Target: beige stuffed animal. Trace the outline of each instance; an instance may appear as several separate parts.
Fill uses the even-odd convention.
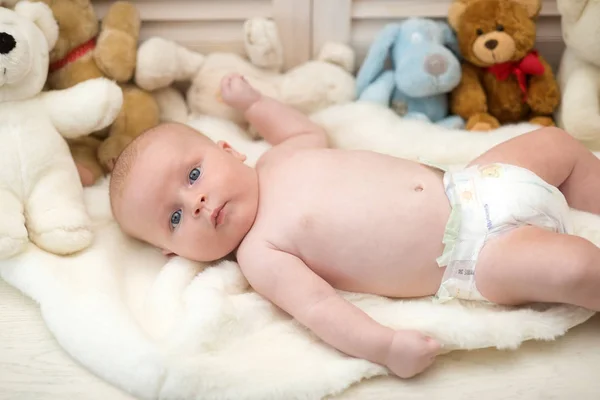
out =
[[[244,25],[244,42],[248,59],[233,53],[217,52],[205,55],[191,51],[173,42],[157,37],[149,39],[142,44],[138,50],[135,80],[139,87],[151,91],[167,87],[176,81],[192,81],[187,94],[187,105],[192,113],[204,114],[231,120],[246,129],[247,124],[242,114],[222,102],[219,93],[220,79],[229,73],[240,73],[255,87],[263,93],[290,105],[307,114],[323,109],[331,105],[349,102],[355,99],[355,80],[351,73],[354,68],[354,52],[347,46],[335,43],[326,44],[316,60],[309,61],[286,72],[282,72],[283,59],[281,45],[276,26],[273,21],[261,18],[255,18],[246,21]]]
[[[557,4],[561,16],[562,34],[566,45],[566,49],[563,54],[558,75],[558,79],[563,95],[561,104],[556,113],[557,124],[564,129],[592,150],[600,150],[600,29],[597,25],[600,21],[600,0],[558,0]]]

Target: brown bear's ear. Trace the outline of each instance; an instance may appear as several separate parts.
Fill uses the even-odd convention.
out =
[[[466,0],[454,0],[450,6],[448,13],[448,21],[450,26],[456,31],[458,30],[458,26],[461,18],[466,8]]]
[[[538,15],[541,10],[542,4],[542,0],[512,0],[521,5],[526,9],[530,18],[534,18],[538,16]]]

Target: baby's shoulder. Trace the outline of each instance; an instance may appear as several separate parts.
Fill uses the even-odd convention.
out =
[[[237,252],[237,257],[240,264],[254,264],[258,261],[263,260],[267,257],[269,253],[276,252],[285,252],[289,247],[290,238],[289,235],[282,234],[282,231],[278,225],[276,220],[264,220],[259,215],[253,226],[239,246]]]

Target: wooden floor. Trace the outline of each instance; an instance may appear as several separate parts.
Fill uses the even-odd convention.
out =
[[[550,400],[555,399],[600,400],[600,380],[597,375],[600,362],[600,319],[598,315],[584,324],[575,328],[564,337],[556,341],[548,343],[535,342],[527,343],[515,352],[488,350],[469,352],[454,352],[439,358],[434,368],[418,379],[403,381],[387,377],[366,381],[352,388],[334,399],[353,400],[375,399],[380,400],[482,400]],[[0,400],[134,400],[132,397],[105,383],[80,366],[62,351],[45,326],[34,303],[0,280]]]

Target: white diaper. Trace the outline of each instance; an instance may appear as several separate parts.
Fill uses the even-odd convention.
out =
[[[478,257],[483,246],[489,239],[523,225],[531,225],[562,233],[572,233],[569,215],[569,207],[562,193],[529,170],[511,165],[497,163],[481,166],[474,165],[457,172],[446,172],[444,176],[445,190],[452,206],[452,210],[443,239],[445,246],[444,252],[437,260],[440,267],[447,266],[441,284],[436,296],[437,301],[443,302],[456,298],[470,300],[488,301],[478,292],[475,283],[475,269]]]

